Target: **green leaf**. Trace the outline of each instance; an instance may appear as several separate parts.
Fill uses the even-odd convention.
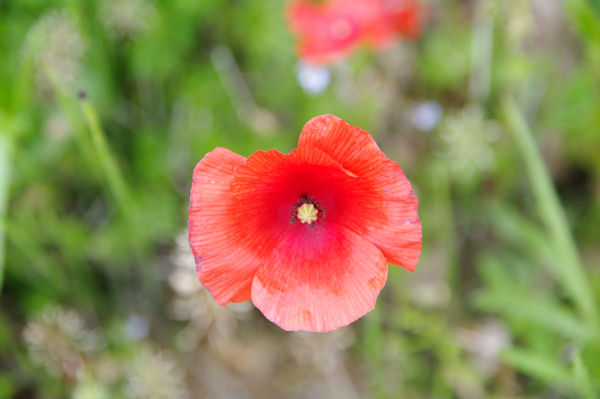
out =
[[[515,348],[511,348],[501,352],[501,358],[516,369],[549,385],[556,387],[571,388],[573,384],[571,374],[568,369],[561,365],[557,358],[527,350]]]
[[[600,0],[587,0],[588,2],[592,7],[598,14],[600,17]]]
[[[574,355],[573,362],[573,377],[576,389],[582,399],[596,399],[597,397],[594,392],[594,388],[590,379],[590,375],[588,370],[586,366],[583,362],[579,353],[577,350]]]
[[[586,318],[596,331],[600,330],[599,324],[598,313],[592,289],[589,284],[589,279],[579,257],[578,251],[565,214],[547,169],[542,159],[531,131],[520,110],[512,99],[506,98],[503,104],[506,120],[514,136],[525,162],[525,167],[536,203],[541,221],[545,224],[548,231],[550,240],[549,244],[554,247],[559,261],[562,267],[559,269],[562,273],[560,280],[564,285],[565,289],[576,303],[582,316]]]
[[[530,293],[523,293],[516,290],[493,290],[479,293],[476,297],[476,304],[487,311],[493,311],[501,313],[507,317],[514,317],[527,320],[552,332],[557,332],[571,339],[579,341],[588,341],[594,338],[593,334],[589,327],[575,316],[572,311],[563,306],[557,305],[549,298],[536,297]]]
[[[557,261],[556,251],[553,247],[548,245],[548,238],[547,234],[539,225],[534,223],[504,204],[496,203],[490,209],[490,221],[501,235],[509,239],[521,248],[531,254],[535,254],[540,261],[540,265],[546,266],[553,276],[560,276],[560,265]]]

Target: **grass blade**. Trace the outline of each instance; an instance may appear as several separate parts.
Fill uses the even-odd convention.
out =
[[[96,112],[87,99],[81,98],[81,106],[85,122],[89,130],[91,140],[96,151],[97,158],[105,176],[109,189],[118,205],[124,213],[126,217],[131,217],[133,214],[132,198],[119,167],[111,152],[106,140],[106,136],[99,122]]]
[[[581,358],[579,351],[575,351],[573,362],[573,374],[575,386],[579,394],[582,399],[596,399],[599,397],[595,395],[594,390],[587,367],[586,367]]]
[[[561,366],[557,359],[545,354],[541,354],[531,351],[513,348],[511,348],[502,352],[501,356],[504,361],[511,365],[516,369],[522,372],[535,377],[551,386],[558,386],[567,388],[571,388],[573,384],[571,377],[571,373],[565,368]]]
[[[4,257],[4,249],[5,242],[4,238],[5,234],[5,225],[8,195],[8,189],[10,181],[10,140],[5,132],[0,132],[0,291],[2,287],[4,276],[4,264],[5,266]]]
[[[575,243],[568,224],[567,219],[544,163],[538,151],[532,134],[523,116],[512,99],[506,99],[503,105],[508,124],[513,133],[524,159],[541,220],[545,223],[550,235],[551,242],[563,266],[558,269],[562,271],[561,281],[577,305],[582,316],[588,321],[595,331],[599,331],[598,316],[593,294],[577,251]]]
[[[566,308],[556,305],[549,300],[535,297],[530,294],[520,293],[515,290],[508,290],[499,292],[486,292],[480,293],[477,297],[477,305],[483,309],[501,313],[506,317],[515,317],[520,319],[527,320],[551,331],[559,333],[564,335],[571,339],[581,342],[593,339],[594,337],[587,324],[582,322],[578,319]]]

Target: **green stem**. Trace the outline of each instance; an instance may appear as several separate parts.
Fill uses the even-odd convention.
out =
[[[124,219],[127,224],[128,235],[131,242],[132,251],[137,259],[141,258],[142,249],[140,242],[140,238],[143,232],[140,228],[140,216],[134,202],[131,192],[111,151],[106,139],[106,135],[99,121],[96,111],[84,95],[80,100],[84,121],[88,128],[91,138],[92,146],[95,150],[98,162],[102,171],[105,176],[109,191],[121,212]],[[134,281],[137,281],[137,273],[132,268]]]
[[[100,176],[100,172],[96,158],[95,151],[88,137],[82,116],[76,99],[69,90],[66,89],[51,68],[44,68],[48,80],[51,84],[61,108],[65,114],[69,119],[72,128],[74,132],[74,137],[79,150],[86,161],[90,170],[94,177]]]
[[[522,114],[512,99],[505,99],[503,107],[508,124],[517,142],[523,156],[533,192],[541,219],[545,223],[550,235],[552,245],[555,249],[562,265],[559,269],[562,273],[561,280],[572,297],[581,314],[595,331],[599,330],[597,309],[592,290],[588,282],[585,270],[582,264],[563,209],[550,177],[539,153],[532,134]]]
[[[10,137],[4,132],[0,132],[0,291],[2,287],[4,276],[5,255],[4,252],[5,245],[4,241],[5,233],[5,225],[8,196],[8,189],[10,181]]]
[[[432,233],[438,235],[432,238],[441,244],[448,260],[445,275],[448,282],[453,293],[452,298],[452,302],[450,311],[454,314],[459,311],[464,298],[459,293],[464,292],[461,275],[461,271],[458,253],[458,244],[457,233],[455,223],[455,214],[452,199],[452,195],[451,178],[448,172],[448,163],[440,161],[433,164],[430,181],[431,198],[435,212],[428,216],[435,218],[435,224],[427,223],[425,225],[435,225],[436,227]]]
[[[379,399],[388,397],[385,387],[385,381],[381,372],[383,361],[381,357],[382,352],[383,332],[381,324],[380,303],[379,307],[376,306],[365,318],[363,343],[363,347],[365,351],[365,356],[368,362],[369,368],[369,387],[373,398]]]
[[[106,178],[109,189],[118,205],[124,213],[126,217],[131,217],[133,214],[132,198],[116,161],[112,155],[106,140],[106,136],[100,124],[96,113],[94,109],[86,99],[81,99],[81,107],[85,121],[91,136],[91,140],[95,149],[100,166]]]

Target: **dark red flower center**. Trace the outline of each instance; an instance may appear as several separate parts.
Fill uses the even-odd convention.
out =
[[[325,209],[323,205],[318,202],[312,197],[306,194],[302,194],[297,202],[292,205],[290,212],[290,223],[294,223],[298,222],[307,224],[310,227],[323,226],[325,218]]]

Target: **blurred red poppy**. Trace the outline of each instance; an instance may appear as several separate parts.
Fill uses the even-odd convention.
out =
[[[359,46],[364,44],[377,50],[389,45],[398,36],[415,37],[420,33],[421,17],[421,10],[416,0],[326,0],[317,2],[312,0],[294,0],[289,4],[287,19],[292,30],[297,34],[299,42],[298,46],[300,57],[306,61],[315,64],[323,64],[338,61],[353,51]]]
[[[418,201],[400,166],[386,157],[368,133],[332,115],[315,117],[305,125],[300,136],[298,148],[285,155],[275,150],[257,152],[245,158],[223,148],[217,148],[204,156],[194,169],[189,218],[189,239],[195,257],[199,279],[221,305],[250,300],[270,320],[286,330],[329,331],[351,323],[374,308],[377,296],[385,284],[389,261],[413,272],[420,256],[422,235],[417,209]]]

